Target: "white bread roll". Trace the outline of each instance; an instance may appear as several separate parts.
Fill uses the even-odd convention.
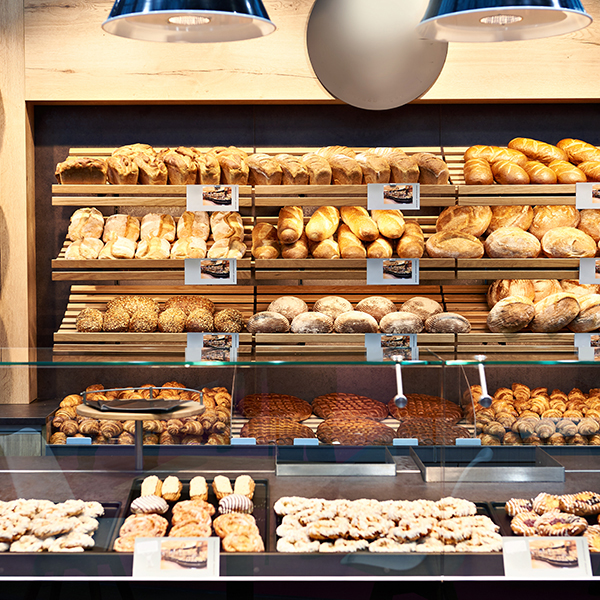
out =
[[[576,297],[572,294],[562,292],[548,296],[535,304],[535,317],[530,323],[532,331],[548,333],[553,332],[557,332],[565,327],[578,316],[580,309],[579,304]]]
[[[535,316],[535,310],[533,301],[528,298],[517,296],[509,296],[496,303],[489,313],[487,319],[487,325],[491,332],[498,333],[509,333],[519,331],[527,326]]]

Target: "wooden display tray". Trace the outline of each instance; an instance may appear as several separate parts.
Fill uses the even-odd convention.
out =
[[[579,259],[563,258],[550,258],[542,257],[533,259],[529,258],[508,258],[502,259],[485,257],[480,259],[457,259],[457,272],[456,279],[461,280],[504,279],[579,279]]]

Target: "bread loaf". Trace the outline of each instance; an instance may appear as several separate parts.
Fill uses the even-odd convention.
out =
[[[107,173],[108,182],[115,185],[137,185],[139,173],[139,168],[133,160],[131,156],[123,155],[117,155],[115,156],[111,156],[106,159]]]
[[[600,294],[590,294],[592,295],[580,296],[578,299],[580,310],[578,316],[570,322],[568,326],[570,330],[576,333],[581,333],[594,331],[600,328]]]
[[[489,162],[482,158],[475,158],[466,161],[464,165],[464,173],[465,183],[468,185],[491,185],[494,183],[494,179],[491,167]]]
[[[285,244],[291,244],[299,240],[304,230],[304,221],[302,208],[297,206],[285,206],[280,209],[277,226],[277,235],[280,241]]]
[[[244,157],[240,153],[231,151],[225,151],[217,154],[217,159],[219,163],[221,172],[221,183],[226,184],[230,184],[247,185],[249,177],[249,168]]]
[[[141,259],[164,260],[169,258],[171,245],[168,240],[162,237],[153,236],[141,240],[138,245],[136,250],[135,257],[137,259]]]
[[[533,161],[539,161],[547,165],[554,160],[568,160],[566,152],[560,148],[544,142],[528,138],[515,138],[509,142],[508,147],[520,151]]]
[[[526,231],[531,225],[533,218],[533,208],[530,206],[513,205],[515,206],[495,206],[491,207],[492,217],[486,232],[489,235],[494,231],[502,227],[518,227]]]
[[[140,234],[140,222],[138,218],[123,214],[115,214],[109,216],[106,220],[102,237],[104,242],[121,237],[126,238],[134,242],[138,241]]]
[[[334,326],[334,322],[332,318],[322,313],[316,312],[305,312],[298,315],[292,320],[290,328],[292,333],[303,333],[307,334],[314,333],[329,333],[333,332]]]
[[[369,314],[379,322],[386,314],[397,311],[395,304],[387,298],[380,296],[371,296],[360,301],[356,306],[355,310]]]
[[[388,161],[382,156],[371,153],[361,153],[356,155],[356,159],[362,170],[364,184],[381,184],[390,182],[391,170]]]
[[[172,259],[201,258],[205,258],[207,253],[206,241],[199,237],[191,236],[189,237],[181,238],[175,241],[171,248],[170,257]]]
[[[419,182],[420,173],[420,169],[416,159],[413,157],[408,157],[407,155],[396,152],[386,155],[386,158],[390,165],[391,175],[390,182],[395,183],[415,183]]]
[[[138,167],[138,183],[144,185],[167,185],[168,179],[168,169],[162,160],[153,155],[138,153],[133,156],[133,160]]]
[[[526,171],[516,163],[509,160],[498,160],[492,164],[492,170],[495,180],[502,185],[526,185],[530,183],[530,178]]]
[[[248,184],[253,185],[282,185],[283,172],[279,162],[269,155],[262,153],[249,155],[246,160],[249,170]]]
[[[578,168],[586,175],[587,181],[592,182],[600,182],[600,159],[597,161],[586,161],[578,164]]]
[[[88,207],[78,209],[70,216],[70,222],[67,234],[68,239],[74,241],[86,238],[101,238],[104,226],[104,218],[101,212],[95,208]]]
[[[535,316],[531,323],[531,330],[535,332],[542,332],[547,333],[560,331],[576,318],[579,313],[579,304],[575,296],[572,294],[561,292],[559,293],[550,295],[539,301],[534,304],[535,310]]]
[[[320,242],[309,242],[310,251],[313,257],[317,259],[339,259],[341,255],[339,245],[334,238],[328,238]]]
[[[588,235],[582,231],[573,227],[557,227],[547,232],[543,237],[541,241],[542,250],[546,256],[554,258],[590,258],[596,256],[597,247],[596,242]]]
[[[341,223],[337,232],[337,240],[341,257],[351,259],[361,259],[366,258],[367,254],[366,249],[361,241],[351,230],[345,223]]]
[[[252,235],[252,255],[257,259],[275,259],[279,257],[280,251],[280,245],[277,234],[277,229],[272,225],[268,223],[259,223],[253,228]]]
[[[332,172],[330,164],[324,157],[314,153],[310,153],[302,156],[300,160],[301,164],[306,168],[309,176],[309,185],[330,185],[332,178]]]
[[[323,206],[316,210],[314,214],[310,218],[305,229],[306,234],[309,240],[313,242],[320,242],[333,236],[337,230],[339,224],[340,214],[337,208],[330,206]]]
[[[65,253],[65,259],[70,260],[86,260],[97,259],[104,246],[103,242],[98,238],[84,237],[86,238],[78,239],[69,245]]]
[[[436,222],[436,232],[451,231],[464,233],[476,237],[481,236],[487,229],[491,222],[492,216],[492,209],[488,206],[451,206],[444,209],[440,214]]]
[[[387,160],[391,156],[396,156],[400,158],[408,156],[401,148],[393,147],[373,147],[367,149],[366,152],[370,154],[374,154],[385,157]]]
[[[425,247],[424,235],[420,226],[417,221],[405,221],[405,230],[396,247],[396,253],[401,258],[421,258],[423,255]]]
[[[475,145],[468,148],[465,152],[463,156],[464,162],[466,163],[471,160],[477,159],[481,159],[487,161],[485,162],[491,163],[496,153],[494,147],[486,145]]]
[[[392,334],[404,334],[419,333],[423,331],[424,323],[421,318],[414,314],[409,312],[398,311],[385,314],[380,321],[380,328],[383,333]]]
[[[340,215],[342,220],[361,241],[374,241],[379,235],[379,231],[376,223],[369,215],[365,208],[356,206],[345,206],[340,208]]]
[[[281,244],[281,250],[282,258],[287,259],[304,259],[308,257],[309,251],[308,239],[305,233],[303,233],[299,240],[291,244]]]
[[[308,312],[308,307],[305,301],[300,298],[292,296],[283,296],[276,299],[270,303],[267,309],[268,312],[275,312],[282,315],[291,321],[297,316],[302,313]]]
[[[546,233],[551,230],[558,227],[577,227],[580,220],[580,216],[578,211],[574,206],[560,205],[554,206],[537,206],[534,208],[533,221],[528,231],[541,240]]]
[[[283,315],[273,312],[265,311],[255,314],[249,318],[246,326],[248,331],[251,333],[288,333],[290,325],[288,320]]]
[[[343,313],[336,318],[334,324],[335,331],[339,333],[377,333],[378,329],[378,324],[374,317],[364,312],[356,311],[349,311]]]
[[[55,172],[55,175],[59,184],[83,184],[104,185],[107,181],[107,175],[108,169],[105,160],[100,158],[76,157],[68,157],[65,161],[57,164]]]
[[[175,149],[168,149],[158,155],[163,160],[168,172],[168,183],[172,185],[194,185],[197,181],[197,167],[195,159],[195,153],[192,149],[184,147],[179,147]]]
[[[534,317],[535,313],[534,303],[531,299],[520,296],[508,296],[497,302],[490,311],[487,318],[487,325],[490,331],[496,333],[510,333],[519,331],[527,326]]]
[[[600,161],[600,149],[584,141],[577,139],[568,138],[560,140],[556,145],[568,154],[568,160],[576,164],[588,161]]]
[[[223,154],[228,155],[232,155],[239,156],[245,160],[248,156],[247,152],[238,147],[232,146],[226,147],[222,146],[218,146],[211,149],[209,152],[218,156]]]
[[[596,209],[584,209],[580,211],[580,222],[576,227],[594,239],[597,244],[600,240],[600,210]]]
[[[471,329],[470,322],[460,314],[448,312],[443,312],[429,317],[425,322],[425,331],[432,333],[469,333]]]
[[[549,279],[547,280],[531,280],[534,287],[534,303],[537,303],[548,296],[556,294],[564,291],[561,286],[558,280],[554,279]]]
[[[458,231],[449,230],[436,233],[429,238],[426,243],[426,247],[428,255],[433,258],[481,258],[484,254],[484,246],[478,239],[472,235]]]
[[[432,154],[423,152],[423,153],[412,154],[412,158],[417,161],[419,169],[419,178],[418,182],[421,184],[426,184],[443,185],[448,183],[449,179],[449,170],[446,163],[443,160]]]
[[[537,238],[533,235],[517,227],[501,227],[490,234],[484,244],[487,255],[493,258],[535,258],[540,255],[541,245]]]
[[[472,159],[483,159],[492,164],[503,159],[514,163],[522,167],[528,160],[527,156],[516,149],[494,146],[475,145],[467,149],[464,155],[464,161],[466,162]]]
[[[213,153],[204,153],[196,152],[195,160],[197,168],[197,183],[203,185],[217,185],[220,183],[221,175],[221,168],[217,156]]]
[[[305,165],[303,165],[298,157],[288,154],[279,154],[274,156],[274,158],[278,163],[282,171],[282,185],[309,185],[309,173]]]
[[[177,238],[182,239],[192,237],[199,238],[205,241],[210,237],[210,226],[208,213],[203,211],[198,211],[194,212],[190,211],[185,211],[178,220],[177,225]]]
[[[580,284],[578,280],[561,280],[560,284],[562,291],[574,294],[578,299],[581,297],[594,294],[600,294],[600,285],[596,284]]]
[[[367,258],[378,258],[382,259],[387,258],[391,258],[393,255],[393,250],[392,246],[388,240],[384,237],[380,235],[377,239],[370,243],[367,247]]]
[[[100,251],[98,255],[98,259],[133,259],[135,255],[137,245],[135,241],[113,233],[110,239]],[[66,258],[69,258],[69,247]],[[81,255],[82,251],[80,246],[79,252]]]
[[[141,225],[141,240],[147,240],[153,237],[163,238],[169,242],[173,242],[175,239],[175,233],[176,229],[174,220],[172,216],[168,214],[148,213],[142,218]]]
[[[528,161],[523,167],[530,179],[530,184],[538,184],[549,185],[556,184],[558,180],[555,171],[541,162],[537,161]]]
[[[236,239],[240,241],[244,241],[244,227],[242,219],[239,213],[235,212],[219,211],[210,213],[210,225],[214,240],[217,241],[225,238],[232,239]]]
[[[514,296],[523,297],[533,302],[535,299],[535,290],[532,280],[510,279],[506,280],[496,280],[489,286],[486,297],[488,306],[490,309],[501,300],[507,297]]]
[[[400,312],[409,312],[419,316],[424,323],[429,317],[443,312],[443,307],[436,301],[426,297],[418,297],[418,296],[410,299],[400,306]]]
[[[334,154],[328,157],[332,173],[332,183],[335,185],[359,185],[362,183],[363,173],[361,166],[355,159],[345,154]]]
[[[579,182],[586,182],[587,180],[585,173],[569,162],[565,161],[556,160],[547,165],[556,173],[558,184],[575,184]]]
[[[146,154],[150,156],[156,156],[157,154],[156,150],[151,146],[147,144],[139,143],[133,144],[119,147],[112,151],[112,156],[124,155],[132,157],[139,153]]]
[[[322,156],[328,160],[332,157],[336,155],[343,155],[351,158],[355,158],[356,154],[354,150],[346,146],[327,146],[319,149],[316,153],[321,156]]]
[[[244,257],[247,250],[247,245],[235,238],[222,238],[214,242],[214,243],[207,252],[207,258],[234,258],[238,259]]]
[[[330,316],[334,321],[339,315],[353,310],[352,304],[344,298],[336,296],[329,296],[319,299],[314,303],[313,310]]]
[[[402,212],[399,210],[371,210],[372,218],[376,223],[380,233],[384,236],[391,239],[397,239],[401,237],[405,229],[405,223]]]

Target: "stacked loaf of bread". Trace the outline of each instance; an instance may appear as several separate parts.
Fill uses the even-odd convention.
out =
[[[177,218],[169,214],[149,213],[140,218],[126,214],[113,214],[105,218],[98,209],[89,207],[76,210],[71,217],[67,237],[71,242],[64,253],[67,260],[110,259],[163,259],[210,258],[241,258],[245,255],[247,248],[244,242],[244,226],[241,216],[236,212],[200,212],[185,211]]]
[[[487,299],[490,310],[487,319],[487,324],[490,331],[498,333],[517,332],[529,327],[531,331],[548,333],[557,332],[565,328],[577,333],[590,332],[600,329],[600,285],[590,284],[580,284],[575,280],[497,280],[488,288]]]
[[[415,297],[405,302],[399,307],[389,299],[381,296],[371,296],[363,298],[354,307],[347,299],[337,296],[328,296],[318,299],[310,311],[306,302],[300,298],[292,296],[283,296],[272,301],[265,311],[260,312],[249,318],[246,329],[253,333],[372,333],[405,334],[425,332],[432,333],[468,333],[471,328],[469,321],[459,314],[446,312],[438,302],[426,297]]]
[[[206,409],[201,415],[182,419],[143,420],[143,443],[149,445],[172,445],[176,444],[191,445],[224,445],[229,444],[231,430],[231,395],[225,387],[204,388],[200,391],[193,391],[177,381],[169,381],[160,386],[150,384],[118,390],[107,389],[103,384],[92,384],[85,389],[87,399],[97,401],[148,399],[181,400],[203,402]],[[91,437],[93,444],[134,444],[135,421],[118,421],[98,419],[78,416],[75,408],[84,401],[81,394],[70,394],[62,400],[49,425],[49,444],[66,444],[67,437]]]
[[[544,387],[532,388],[520,383],[513,383],[511,387],[501,387],[495,391],[490,408],[483,408],[479,402],[482,393],[480,385],[473,385],[463,394],[462,402],[467,421],[475,424],[476,430],[483,444],[490,445],[567,445],[600,445],[600,388],[591,388],[587,394],[576,387],[567,393],[557,389],[550,391]]]
[[[115,149],[110,157],[70,157],[57,164],[55,173],[59,184],[163,185],[224,184],[253,185],[355,185],[373,183],[401,183],[448,184],[450,173],[445,162],[435,154],[422,152],[410,156],[398,148],[372,148],[359,152],[345,146],[328,146],[300,156],[283,153],[272,155],[261,153],[250,154],[237,147],[213,147],[205,153],[193,147],[181,147],[158,150],[147,144],[134,144]]]
[[[264,222],[255,226],[252,235],[252,254],[257,259],[272,259],[280,257],[291,259],[301,259],[309,257],[327,259],[349,258],[353,259],[376,258],[391,258],[395,253],[402,258],[419,258],[423,256],[424,248],[424,235],[418,222],[414,220],[405,220],[401,210],[374,210],[369,213],[364,207],[352,206],[337,208],[333,206],[321,206],[305,221],[302,208],[298,206],[287,206],[280,209],[277,226]]]
[[[118,296],[108,301],[103,312],[94,308],[86,308],[80,311],[76,319],[76,331],[87,333],[104,332],[124,332],[147,333],[160,332],[167,333],[200,332],[239,333],[244,329],[245,319],[241,312],[232,308],[218,310],[210,299],[199,295],[191,296],[173,296],[161,305],[154,298],[142,296]]]
[[[582,140],[568,138],[560,140],[556,145],[528,138],[515,138],[508,143],[508,147],[478,145],[468,148],[464,155],[464,177],[467,185],[490,185],[495,182],[502,185],[551,184],[572,184],[589,181],[600,181],[600,149]]]
[[[436,221],[436,233],[428,238],[425,246],[428,257],[445,258],[480,258],[486,255],[492,258],[534,258],[543,256],[554,258],[589,258],[597,255],[600,241],[600,210],[590,209],[577,210],[574,206],[561,205],[551,206],[451,206],[444,209]]]

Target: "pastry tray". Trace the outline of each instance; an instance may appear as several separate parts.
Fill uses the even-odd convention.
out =
[[[269,551],[268,545],[269,539],[269,505],[268,480],[258,479],[254,479],[255,483],[255,488],[253,500],[254,506],[253,514],[261,536],[265,544],[265,551]],[[119,537],[119,531],[125,519],[132,514],[130,510],[131,503],[140,496],[142,482],[146,477],[138,477],[133,480],[127,501],[125,509],[113,532],[109,547],[112,548],[115,540]],[[183,486],[179,501],[189,500],[189,482],[195,475],[179,478]],[[206,478],[209,490],[208,500],[215,508],[215,516],[218,516],[218,501],[212,489],[212,483],[213,479]],[[175,502],[169,502],[169,510],[163,515],[170,523],[172,515],[172,508]]]

